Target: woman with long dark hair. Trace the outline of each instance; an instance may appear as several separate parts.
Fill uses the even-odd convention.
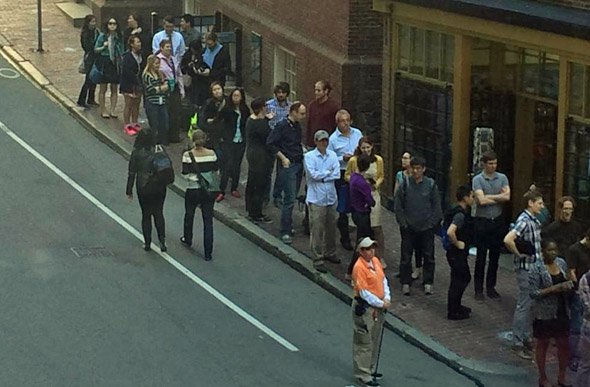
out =
[[[98,37],[96,41],[94,50],[97,55],[97,66],[102,73],[102,77],[99,90],[99,102],[101,109],[101,116],[104,118],[118,118],[115,114],[115,110],[118,98],[118,89],[121,57],[124,50],[121,31],[115,18],[109,18],[104,27],[104,31]],[[106,106],[106,90],[110,84],[110,110]]]
[[[209,148],[214,149],[221,163],[223,163],[223,156],[219,147],[220,140],[223,127],[223,122],[221,112],[225,107],[227,103],[227,99],[224,93],[224,89],[220,82],[215,81],[211,83],[209,90],[211,97],[206,102],[202,109],[202,113],[199,117],[199,127],[204,130],[207,135]]]
[[[209,262],[212,258],[213,242],[213,210],[215,201],[206,188],[201,185],[203,180],[212,181],[212,177],[207,175],[217,174],[218,170],[217,157],[214,151],[205,147],[207,140],[207,135],[202,130],[198,129],[193,132],[192,140],[195,146],[183,154],[182,161],[182,174],[188,182],[185,197],[185,210],[183,235],[180,239],[181,243],[188,247],[192,246],[193,236],[193,226],[196,207],[201,207],[203,226],[204,252],[205,254],[204,259]]]
[[[90,79],[89,75],[93,65],[94,65],[96,56],[94,50],[95,42],[100,33],[96,26],[96,19],[94,15],[86,15],[81,29],[80,38],[81,45],[84,52],[84,56],[83,60],[85,75],[85,80],[80,92],[77,104],[79,107],[99,106],[95,101],[95,94],[96,86]]]
[[[231,179],[231,195],[236,198],[241,198],[238,189],[241,165],[246,146],[246,122],[250,114],[250,110],[246,104],[245,99],[245,94],[243,88],[236,88],[230,94],[225,108],[220,112],[223,120],[223,128],[220,141],[220,146],[224,160],[221,171],[221,180],[220,187],[221,191],[216,200],[219,201],[224,200],[225,190],[230,179]]]
[[[153,172],[152,162],[155,151],[155,135],[152,130],[145,129],[138,132],[129,162],[126,193],[129,200],[133,201],[133,186],[135,181],[138,200],[142,211],[142,229],[144,240],[144,250],[148,252],[151,248],[152,234],[152,217],[153,217],[158,236],[161,251],[165,252],[167,249],[165,242],[165,222],[163,212],[163,207],[166,195],[166,185],[161,184],[157,180],[153,178]]]

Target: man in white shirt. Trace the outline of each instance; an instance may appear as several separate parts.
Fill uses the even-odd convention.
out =
[[[174,58],[175,62],[180,63],[183,56],[186,50],[185,46],[184,39],[181,33],[174,31],[174,24],[172,16],[166,16],[163,20],[163,24],[164,30],[161,31],[155,34],[152,41],[152,50],[154,54],[158,54],[160,50],[160,42],[165,39],[172,42],[172,55]]]
[[[324,130],[318,130],[314,136],[316,148],[304,154],[304,162],[307,184],[306,202],[309,209],[310,225],[310,243],[313,255],[314,268],[322,273],[326,273],[327,269],[324,265],[325,260],[335,263],[340,263],[340,259],[336,257],[336,244],[335,240],[336,228],[336,211],[337,195],[334,181],[340,178],[340,172],[338,159],[335,153],[328,149],[329,133]]]

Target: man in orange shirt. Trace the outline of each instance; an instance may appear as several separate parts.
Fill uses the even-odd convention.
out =
[[[379,386],[378,380],[384,376],[376,371],[385,312],[390,306],[390,288],[379,259],[375,254],[376,242],[369,237],[365,237],[357,244],[357,250],[360,256],[353,268],[352,277],[354,288],[354,299],[352,304],[354,329],[353,336],[353,363],[354,377],[365,386]]]

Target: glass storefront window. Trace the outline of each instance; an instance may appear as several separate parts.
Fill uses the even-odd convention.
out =
[[[449,83],[453,83],[454,40],[454,36],[420,28],[403,25],[397,25],[398,31],[397,70],[430,79],[438,80]]]
[[[576,63],[570,63],[570,93],[569,112],[570,114],[585,118],[590,118],[590,66],[586,66]]]
[[[411,53],[410,68],[410,72],[414,74],[423,75],[424,71],[424,30],[415,27],[411,27],[410,32]]]
[[[564,193],[572,196],[576,199],[577,203],[575,214],[582,222],[588,223],[589,221],[587,214],[590,213],[590,126],[570,120],[567,127],[566,134],[566,141]]]
[[[559,56],[546,53],[542,53],[541,57],[540,82],[540,96],[556,100],[558,99],[559,85]]]
[[[547,53],[542,51],[530,49],[521,49],[520,54],[520,85],[519,90],[524,93],[536,96],[547,98],[555,101],[558,99],[559,85],[559,56]]]
[[[521,65],[522,77],[521,91],[530,94],[536,95],[538,91],[538,86],[540,70],[539,51],[536,50],[524,49],[522,53]]]

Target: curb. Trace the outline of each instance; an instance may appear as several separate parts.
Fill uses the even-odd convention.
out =
[[[330,274],[321,274],[314,269],[312,262],[308,257],[282,242],[275,236],[260,228],[222,203],[217,203],[214,209],[214,217],[225,225],[256,244],[264,250],[276,257],[344,302],[350,305],[352,301],[351,288]],[[500,363],[486,362],[465,358],[450,350],[429,336],[411,326],[391,313],[387,313],[385,320],[385,326],[402,338],[471,380],[478,386],[485,386],[476,373],[503,376],[523,376],[527,373],[520,368]],[[50,82],[30,61],[26,60],[5,41],[4,37],[0,34],[0,50],[24,73],[32,79],[36,85],[45,91],[87,130],[101,141],[126,159],[129,159],[132,148],[131,144],[122,141],[111,132],[102,130],[93,122],[92,117],[78,110],[73,102]],[[185,187],[177,180],[168,188],[184,198]]]

